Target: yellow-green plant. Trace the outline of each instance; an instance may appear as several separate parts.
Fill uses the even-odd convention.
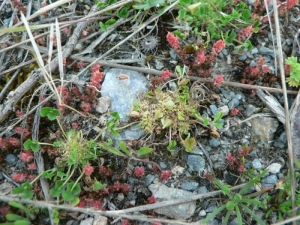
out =
[[[192,125],[199,124],[203,126],[211,125],[211,128],[220,128],[223,124],[219,122],[223,115],[220,111],[212,122],[209,118],[202,117],[198,111],[199,103],[191,98],[190,97],[188,84],[189,80],[184,78],[178,82],[179,89],[175,91],[164,91],[158,88],[152,92],[148,92],[144,98],[137,101],[135,108],[131,113],[140,117],[140,126],[148,132],[151,133],[155,132],[159,134],[164,130],[170,131],[172,133],[177,133],[182,143],[188,152],[194,151],[196,142],[194,138],[190,137],[189,133]],[[169,150],[177,144],[170,141]],[[182,137],[184,135],[187,137],[184,141]]]
[[[297,57],[288,57],[285,61],[286,64],[290,66],[290,77],[286,78],[286,82],[292,87],[299,87],[300,85],[300,65],[297,60]]]

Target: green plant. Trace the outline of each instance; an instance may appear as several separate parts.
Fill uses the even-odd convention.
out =
[[[170,91],[166,92],[158,88],[153,91],[148,92],[144,98],[137,101],[131,114],[140,116],[140,126],[148,132],[151,133],[156,132],[158,135],[164,131],[168,131],[173,134],[177,134],[181,142],[185,147],[186,151],[191,152],[196,149],[196,142],[194,138],[189,136],[190,129],[192,125],[199,124],[206,127],[210,126],[210,129],[221,128],[223,124],[220,121],[223,115],[220,111],[217,113],[213,121],[209,117],[205,118],[201,116],[197,109],[199,105],[197,102],[190,98],[189,89],[187,85],[190,80],[183,78],[178,81],[179,89],[171,93]],[[168,150],[171,150],[176,144],[176,142],[170,138],[169,143]],[[180,71],[181,75],[184,71],[181,68],[177,67],[177,71]],[[185,140],[183,139],[183,135],[187,136]]]
[[[261,201],[256,199],[252,199],[242,194],[247,190],[255,184],[259,182],[262,177],[269,171],[267,169],[260,174],[258,176],[254,177],[248,182],[245,185],[238,193],[232,194],[230,190],[229,185],[225,185],[221,183],[218,179],[214,178],[213,181],[227,198],[226,202],[223,202],[221,206],[213,212],[206,217],[202,222],[206,223],[213,219],[216,215],[220,213],[224,210],[227,210],[225,217],[222,224],[228,224],[229,219],[234,211],[237,219],[237,223],[240,225],[244,224],[242,218],[243,218],[242,213],[246,213],[253,217],[259,225],[265,224],[263,220],[253,211],[258,207],[264,207]],[[250,210],[250,204],[253,207]]]
[[[287,217],[285,216],[292,217],[292,211],[291,188],[291,171],[289,170],[286,177],[285,178],[278,181],[276,185],[276,189],[278,190],[276,194],[271,196],[268,196],[268,203],[270,207],[265,216],[267,218],[269,217],[271,213],[277,213],[279,222],[283,220]],[[299,179],[300,162],[299,162],[297,158],[294,158],[295,166],[295,170],[294,174],[295,180]],[[296,207],[300,207],[300,194],[299,190],[296,189],[296,197],[295,195],[296,203]],[[299,215],[300,214],[297,210],[297,214]]]
[[[297,60],[297,57],[288,57],[285,61],[286,64],[289,65],[290,69],[290,77],[287,77],[286,80],[291,87],[299,87],[300,85],[300,65]]]
[[[203,0],[199,1],[193,0],[180,0],[177,8],[179,9],[178,14],[178,19],[182,21],[187,22],[193,30],[194,33],[202,36],[206,38],[207,43],[212,39],[219,39],[222,37],[226,42],[227,46],[233,45],[233,41],[234,42],[241,44],[243,48],[248,47],[250,50],[252,46],[250,41],[243,43],[236,39],[237,34],[234,30],[238,31],[238,28],[252,26],[254,32],[258,32],[259,20],[254,18],[250,17],[251,13],[246,3],[242,2],[235,4],[233,0],[226,0],[222,1],[216,0]]]
[[[9,202],[9,205],[19,210],[19,214],[25,215],[26,217],[15,214],[7,214],[6,217],[7,221],[9,221],[11,222],[1,223],[3,225],[29,225],[31,224],[31,220],[35,218],[35,214],[32,212],[36,209],[34,207],[30,206],[25,206],[19,203],[15,202]]]

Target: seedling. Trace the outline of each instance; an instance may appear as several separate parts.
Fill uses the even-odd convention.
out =
[[[238,193],[232,194],[230,190],[230,186],[222,184],[218,179],[214,178],[213,181],[228,199],[227,203],[222,203],[222,205],[217,209],[206,217],[202,222],[207,223],[224,210],[228,210],[222,224],[228,224],[229,219],[234,211],[237,218],[237,224],[241,225],[245,223],[243,223],[243,219],[242,213],[244,212],[248,214],[254,218],[258,224],[263,225],[266,223],[256,214],[254,210],[258,207],[264,207],[261,201],[256,199],[252,199],[246,196],[243,196],[244,192],[255,184],[259,182],[262,177],[265,176],[268,171],[267,169],[260,174],[249,181]],[[252,210],[248,207],[252,204]]]

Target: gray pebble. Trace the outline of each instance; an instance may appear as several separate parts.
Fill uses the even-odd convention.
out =
[[[161,162],[159,163],[161,168],[164,169],[168,168],[167,167],[167,164],[165,162]]]
[[[273,50],[264,46],[263,46],[259,48],[259,52],[262,54],[269,54],[273,53]]]
[[[148,186],[152,183],[155,177],[154,175],[150,174],[148,174],[145,178],[145,185]]]
[[[222,54],[226,56],[228,55],[228,51],[227,48],[225,48],[220,52],[224,53]]]
[[[11,166],[15,165],[18,161],[19,160],[17,156],[16,158],[16,156],[12,154],[8,154],[6,157],[6,162]]]
[[[188,164],[190,170],[193,171],[200,172],[204,170],[205,165],[205,161],[201,156],[195,155],[189,155],[187,160],[187,164]]]
[[[249,64],[250,67],[254,67],[258,64],[256,62],[252,60]]]
[[[277,163],[273,163],[271,164],[267,167],[269,170],[269,172],[275,174],[279,172],[282,166],[281,164]]]
[[[227,105],[225,105],[220,107],[219,106],[219,110],[225,115],[223,116],[227,116],[229,112],[229,109]]]
[[[215,206],[209,206],[205,211],[208,213],[214,212],[217,208],[217,206],[213,205]]]
[[[222,148],[228,148],[229,144],[229,141],[225,140],[221,140],[221,144]]]
[[[192,181],[186,181],[185,183],[184,181],[181,185],[181,187],[183,190],[190,191],[194,191],[199,185],[199,183]]]
[[[239,99],[235,98],[233,98],[228,104],[229,109],[231,110],[232,108],[236,108],[239,104]]]
[[[246,54],[248,58],[253,59],[254,58],[252,54],[249,52],[244,53]]]
[[[220,146],[221,142],[219,140],[215,138],[211,138],[209,141],[209,145],[212,147],[216,147]]]
[[[258,169],[262,168],[262,165],[260,161],[256,158],[256,159],[253,160],[252,163],[253,168]]]
[[[246,107],[246,113],[247,117],[251,117],[249,116],[253,115],[254,112],[256,112],[256,107],[254,105],[250,104],[249,103]]]
[[[223,88],[220,88],[220,89],[222,93],[222,94],[225,98],[230,100],[231,96],[230,98],[230,92]]]
[[[264,178],[263,177],[261,184],[262,182],[262,188],[272,187],[277,183],[278,179],[276,175],[271,175],[269,176],[268,176]]]
[[[247,55],[246,54],[242,54],[241,57],[240,55],[238,59],[242,61],[243,61],[247,59]]]
[[[199,194],[203,194],[208,192],[207,188],[205,186],[203,186],[201,187],[197,190],[198,195]]]
[[[256,47],[252,49],[251,52],[253,54],[257,54],[258,52],[258,47],[257,49]]]
[[[213,114],[214,116],[216,114],[218,110],[216,106],[217,105],[210,105],[209,107]]]

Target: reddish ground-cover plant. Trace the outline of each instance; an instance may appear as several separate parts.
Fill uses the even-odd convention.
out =
[[[204,45],[200,42],[196,44],[198,49],[189,54],[187,54],[185,47],[181,45],[179,38],[172,33],[168,32],[167,36],[167,40],[168,42],[178,55],[183,63],[187,66],[189,67],[191,73],[203,77],[209,77],[212,73],[212,66],[213,64],[216,60],[217,55],[225,48],[225,42],[222,40],[217,40],[212,46],[210,51],[206,49],[204,49]],[[194,61],[187,60],[191,57],[190,56],[194,57]]]
[[[169,179],[172,174],[171,170],[162,170],[160,175],[160,179],[161,181],[165,181],[169,180]]]
[[[237,171],[241,173],[246,171],[245,162],[245,157],[247,156],[251,149],[249,146],[245,146],[245,147],[238,151],[238,155],[236,156],[231,155],[233,154],[228,154],[225,159],[227,160],[229,169],[232,171]]]
[[[145,172],[144,168],[140,167],[136,167],[134,170],[134,175],[137,177],[142,177],[143,176]]]

